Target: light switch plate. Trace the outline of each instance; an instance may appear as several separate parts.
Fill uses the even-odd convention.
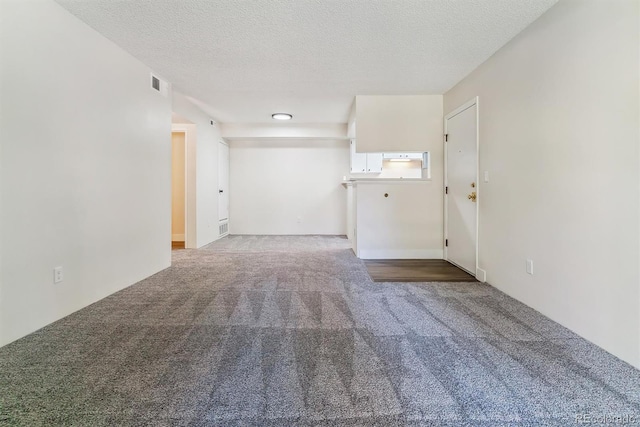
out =
[[[526,272],[531,275],[533,275],[533,260],[528,259],[527,261],[526,259]]]

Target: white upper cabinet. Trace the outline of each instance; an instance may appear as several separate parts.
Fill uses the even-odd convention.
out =
[[[441,144],[443,135],[443,95],[389,96],[356,96],[348,125],[349,138],[357,138],[359,152],[379,153],[386,152],[425,152],[433,149],[434,144]]]
[[[383,164],[383,153],[360,153],[356,152],[356,141],[352,139],[350,143],[351,161],[351,173],[381,173]]]

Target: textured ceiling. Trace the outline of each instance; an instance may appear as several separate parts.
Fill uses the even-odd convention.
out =
[[[450,88],[554,4],[557,0],[218,0],[55,0],[62,6],[139,59],[172,83],[177,90],[201,101],[203,107],[219,122],[269,122],[271,112],[284,111],[292,113],[298,123],[319,123],[346,122],[353,96],[368,94],[441,94]]]

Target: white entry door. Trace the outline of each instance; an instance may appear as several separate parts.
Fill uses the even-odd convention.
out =
[[[219,194],[218,200],[219,212],[219,221],[223,221],[228,220],[229,216],[229,147],[225,142],[220,142],[218,148],[218,180],[219,186],[218,190]]]
[[[466,270],[475,276],[477,264],[477,246],[478,184],[477,180],[478,172],[478,141],[477,134],[478,128],[477,99],[473,99],[445,117],[446,174],[445,181],[446,190],[445,199],[445,237],[446,241],[445,250],[445,258],[449,261]]]

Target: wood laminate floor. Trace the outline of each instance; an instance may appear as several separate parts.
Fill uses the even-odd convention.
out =
[[[184,249],[185,247],[185,242],[183,241],[172,241],[172,249]]]
[[[444,260],[406,260],[364,260],[367,269],[373,281],[378,282],[477,282],[476,278],[465,271],[450,263]]]

